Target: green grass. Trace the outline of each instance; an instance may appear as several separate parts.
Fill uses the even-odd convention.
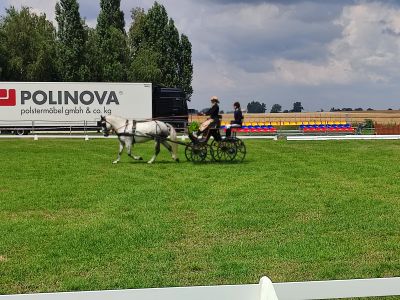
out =
[[[154,165],[132,161],[124,154],[120,164],[112,165],[117,149],[117,140],[38,140],[0,140],[0,294],[36,292],[200,285],[256,283],[265,274],[274,282],[385,277],[400,276],[400,143],[396,141],[351,141],[297,142],[246,140],[248,155],[242,164],[194,164],[186,162],[180,146],[181,163],[173,163],[164,147]],[[153,144],[135,145],[135,153],[150,159]]]

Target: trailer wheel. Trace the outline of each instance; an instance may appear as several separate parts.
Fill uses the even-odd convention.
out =
[[[20,136],[24,135],[28,135],[29,133],[29,131],[27,130],[17,129],[19,130],[15,130],[14,133],[16,135]]]

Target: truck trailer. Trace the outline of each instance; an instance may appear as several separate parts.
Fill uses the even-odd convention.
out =
[[[12,133],[20,135],[38,131],[100,131],[99,123],[101,115],[117,115],[129,119],[134,119],[138,121],[159,120],[170,123],[177,128],[185,128],[188,118],[187,99],[184,92],[178,88],[169,88],[158,86],[154,86],[150,83],[116,83],[72,82],[0,82],[0,133]]]

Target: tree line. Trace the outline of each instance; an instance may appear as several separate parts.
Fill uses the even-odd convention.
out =
[[[301,102],[294,102],[293,104],[293,108],[290,110],[283,110],[282,112],[282,106],[279,104],[273,104],[270,113],[277,113],[284,112],[282,113],[296,112],[300,112],[304,110],[303,106],[302,106]],[[253,101],[247,104],[247,112],[250,113],[265,113],[267,110],[266,105],[265,103],[261,103],[257,101]]]
[[[60,0],[55,7],[57,28],[42,14],[36,14],[26,7],[17,10],[13,7],[6,9],[5,15],[0,17],[0,81],[60,81],[79,82],[83,81],[98,82],[149,82],[166,86],[183,88],[189,99],[193,92],[192,85],[193,70],[192,59],[192,46],[187,36],[179,33],[172,18],[169,18],[165,7],[157,2],[147,11],[139,7],[131,9],[131,23],[127,33],[125,29],[124,13],[120,10],[120,0],[101,0],[96,28],[90,28],[81,17],[77,0]]]

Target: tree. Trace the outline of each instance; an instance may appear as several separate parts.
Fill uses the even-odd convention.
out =
[[[277,113],[281,112],[282,108],[282,106],[278,104],[274,104],[272,107],[270,112],[273,113]]]
[[[149,81],[153,83],[168,86],[174,86],[182,88],[189,98],[193,92],[191,84],[193,75],[193,66],[191,61],[192,51],[191,44],[187,36],[183,35],[180,36],[173,19],[169,19],[165,7],[156,2],[146,13],[142,8],[136,8],[131,11],[132,23],[130,27],[128,36],[129,46],[131,53],[131,60],[129,72],[129,76],[130,80],[143,81]]]
[[[184,91],[188,99],[190,99],[193,92],[192,83],[193,75],[192,52],[192,46],[187,36],[182,34],[181,37],[180,49],[181,53],[179,63],[179,85]]]
[[[0,80],[3,80],[3,74],[5,73],[7,66],[7,53],[5,45],[5,41],[6,37],[3,31],[0,26]]]
[[[129,72],[129,79],[133,81],[153,82],[157,83],[162,81],[162,72],[157,63],[160,54],[158,52],[148,48],[140,48],[136,53],[135,58],[136,59],[132,60]]]
[[[99,50],[100,67],[99,65],[100,74],[99,78],[103,81],[126,81],[127,77],[126,69],[128,62],[128,49],[126,39],[124,15],[120,8],[120,0],[100,0],[100,7],[101,9],[97,21],[96,33],[97,35],[96,40]]]
[[[79,12],[79,5],[76,0],[60,0],[56,5],[56,20],[58,24],[58,30],[57,34],[58,40],[58,55],[59,73],[62,81],[84,81],[88,79],[89,72],[86,67],[85,55],[86,49],[85,49],[87,38]]]
[[[302,106],[301,102],[295,102],[293,105],[293,109],[289,112],[300,112],[305,109]]]
[[[54,26],[47,20],[44,14],[39,16],[30,12],[30,8],[24,7],[18,11],[13,7],[6,10],[6,16],[1,19],[0,24],[0,36],[1,40],[0,53],[0,59],[6,59],[6,64],[4,61],[1,66],[2,70],[1,75],[2,80],[19,81],[54,81],[58,79],[56,64],[56,40],[55,42],[56,32]]]
[[[120,0],[100,0],[100,11],[99,15],[97,19],[97,29],[100,36],[106,36],[110,27],[113,27],[122,33],[125,33],[125,26],[124,13],[120,9]]]
[[[99,38],[96,30],[85,25],[84,27],[86,39],[85,52],[85,56],[84,60],[86,64],[87,73],[89,74],[86,81],[98,82],[102,80],[101,72],[102,74],[102,63],[99,57],[101,57],[101,52],[98,46],[100,42],[99,43]]]
[[[249,103],[248,102],[247,108],[247,112],[250,113],[265,113],[266,109],[266,105],[257,101],[253,101]]]

